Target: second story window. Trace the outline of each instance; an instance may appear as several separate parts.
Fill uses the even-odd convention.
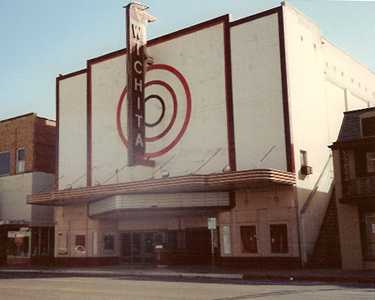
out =
[[[365,137],[371,136],[375,136],[375,117],[368,117],[362,119],[362,135]]]
[[[366,155],[366,159],[367,173],[375,173],[375,152],[367,152]]]
[[[3,152],[1,153],[0,154],[0,176],[7,175],[11,174],[10,173],[10,152]]]
[[[25,149],[21,148],[19,149],[17,149],[16,162],[16,172],[19,173],[23,173],[25,170]]]

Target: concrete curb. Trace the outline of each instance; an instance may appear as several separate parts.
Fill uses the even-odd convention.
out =
[[[235,279],[239,280],[243,279],[243,274],[211,273],[192,273],[174,272],[142,271],[134,271],[122,272],[120,271],[116,272],[112,271],[82,270],[41,270],[19,269],[0,269],[0,273],[14,273],[41,274],[50,275],[54,274],[59,275],[70,275],[75,276],[80,275],[85,276],[115,276],[138,277],[159,277],[198,278],[221,279]]]
[[[149,271],[136,270],[130,271],[117,271],[95,270],[83,270],[65,269],[59,270],[15,269],[0,269],[0,273],[7,274],[13,273],[18,274],[58,275],[75,276],[86,276],[99,277],[103,276],[108,277],[120,276],[129,277],[145,277],[168,278],[177,278],[196,279],[201,278],[205,279],[250,280],[265,280],[270,281],[274,280],[281,281],[295,282],[306,281],[324,282],[335,283],[358,283],[375,284],[375,276],[361,276],[355,275],[345,276],[317,274],[289,274],[285,275],[281,274],[253,274],[247,273],[243,274],[237,273],[204,273],[182,272],[171,272]]]
[[[279,275],[267,274],[263,275],[253,274],[243,274],[243,280],[269,280],[292,281],[312,281],[321,282],[344,283],[367,283],[375,284],[375,277],[353,276],[346,276],[348,277],[333,275]]]

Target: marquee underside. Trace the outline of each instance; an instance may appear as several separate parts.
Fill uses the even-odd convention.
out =
[[[27,203],[35,205],[50,205],[61,206],[70,204],[85,203],[117,195],[138,194],[182,193],[205,192],[220,192],[233,191],[241,189],[249,189],[270,188],[277,185],[294,185],[296,182],[295,174],[289,172],[271,169],[259,169],[253,170],[227,172],[202,175],[191,175],[136,181],[124,183],[105,185],[99,185],[91,187],[61,190],[44,193],[33,194],[28,196]]]

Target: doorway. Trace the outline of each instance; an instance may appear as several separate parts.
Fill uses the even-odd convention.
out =
[[[137,232],[125,232],[121,234],[121,253],[122,261],[128,263],[132,263],[147,264],[155,262],[155,245],[161,245],[165,246],[166,242],[166,233],[158,231],[139,231]]]

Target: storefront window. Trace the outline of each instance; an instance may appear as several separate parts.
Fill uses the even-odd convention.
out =
[[[256,253],[258,252],[257,245],[256,230],[256,226],[254,225],[250,225],[248,226],[242,226],[241,225],[240,230],[242,245],[242,252],[247,253]]]
[[[11,257],[30,257],[30,240],[31,232],[29,231],[23,231],[19,230],[21,231],[8,231],[8,236],[7,255]]]
[[[107,251],[114,251],[114,236],[111,234],[107,234],[105,235],[104,236],[104,250]]]
[[[10,174],[10,152],[3,152],[1,153],[0,154],[0,176],[2,175],[6,175]]]
[[[287,229],[287,225],[285,224],[273,224],[271,225],[270,226],[271,248],[271,252],[274,253],[287,253],[288,251],[288,246]]]

